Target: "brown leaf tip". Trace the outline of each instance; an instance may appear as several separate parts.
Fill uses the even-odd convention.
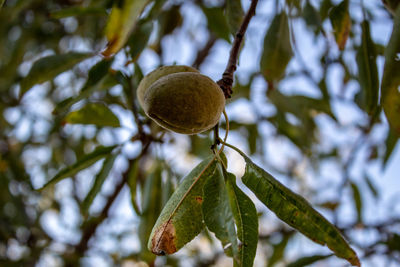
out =
[[[167,221],[161,225],[157,228],[151,241],[151,250],[153,254],[159,255],[172,254],[177,251],[175,244],[176,234],[175,228],[172,224],[172,223]]]
[[[195,199],[199,204],[202,204],[203,200],[204,199],[200,196],[196,196]]]

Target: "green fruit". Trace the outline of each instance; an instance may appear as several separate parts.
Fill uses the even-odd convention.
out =
[[[146,114],[161,126],[172,131],[184,134],[196,134],[208,130],[217,124],[225,105],[225,98],[223,93],[219,86],[208,77],[199,73],[195,69],[188,67],[184,68],[184,72],[168,73],[168,68],[177,67],[181,68],[186,66],[172,66],[158,69],[146,76],[139,85],[138,94],[139,101]],[[158,75],[161,73],[165,75]]]
[[[189,66],[180,65],[177,65],[173,66],[164,66],[160,67],[146,75],[141,81],[137,89],[137,97],[140,104],[143,108],[144,104],[143,101],[146,90],[157,80],[162,77],[173,73],[184,72],[199,72],[198,70]]]

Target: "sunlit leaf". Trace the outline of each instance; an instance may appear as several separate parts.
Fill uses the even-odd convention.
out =
[[[253,202],[236,184],[236,179],[235,175],[225,172],[226,186],[228,193],[230,204],[234,217],[237,231],[237,235],[240,241],[238,253],[237,264],[235,261],[235,266],[245,267],[249,266],[253,266],[254,258],[255,258],[258,240],[258,222],[257,211]]]
[[[64,18],[74,16],[82,16],[95,15],[99,15],[103,16],[107,15],[106,9],[101,7],[91,7],[73,6],[75,7],[71,7],[62,9],[55,11],[50,12],[50,16],[56,19]]]
[[[65,118],[65,123],[76,124],[92,124],[98,126],[120,127],[120,123],[118,118],[106,105],[98,103],[88,103],[80,109],[75,111],[70,112]]]
[[[400,6],[396,12],[394,20],[393,31],[385,52],[385,63],[383,77],[382,79],[381,92],[382,105],[386,116],[389,122],[390,126],[397,135],[400,136],[400,65]]]
[[[42,187],[37,190],[41,190],[64,179],[72,176],[76,174],[80,171],[87,168],[92,165],[96,162],[105,157],[109,155],[116,146],[111,146],[107,147],[102,146],[98,147],[91,153],[85,155],[77,160],[77,162],[61,170],[53,177]]]
[[[362,201],[360,191],[358,187],[355,183],[350,183],[352,191],[354,204],[357,212],[357,222],[362,222]]]
[[[227,0],[226,2],[225,13],[227,18],[228,24],[230,31],[233,35],[235,35],[239,28],[242,22],[244,15],[244,13],[241,2],[240,0]]]
[[[107,57],[118,52],[125,44],[128,39],[129,35],[135,26],[139,16],[142,12],[145,7],[149,2],[149,0],[122,0],[120,1],[116,1],[111,11],[106,27],[105,32],[108,42],[106,49],[102,54]]]
[[[185,177],[173,194],[163,209],[153,229],[148,242],[148,247],[153,253],[158,255],[171,254],[177,251],[199,234],[204,227],[202,211],[203,193],[203,186],[206,180],[215,173],[217,165],[217,161],[214,157],[210,157],[199,164]]]
[[[312,240],[322,245],[326,245],[339,257],[346,259],[353,265],[360,266],[358,257],[345,240],[339,231],[307,202],[303,197],[293,192],[282,184],[267,172],[255,164],[242,152],[238,150],[245,160],[246,164],[246,169],[242,180],[245,185],[254,192],[257,197],[272,211],[282,220],[308,237]]]
[[[219,165],[213,175],[208,178],[204,185],[203,192],[203,201],[202,208],[204,221],[207,227],[210,231],[215,233],[215,235],[221,242],[224,248],[228,247],[230,251],[234,256],[238,254],[238,245],[234,217],[229,201],[228,193],[225,187],[225,182],[221,167]]]
[[[323,260],[332,256],[334,254],[329,254],[327,255],[316,255],[304,257],[300,258],[293,262],[287,265],[287,267],[303,267],[308,266],[318,261]]]
[[[56,55],[52,55],[41,58],[34,62],[28,74],[21,82],[21,89],[20,96],[24,95],[29,89],[35,85],[51,80],[61,73],[71,69],[75,65],[83,60],[88,58],[94,54],[88,53],[81,53],[71,52],[64,54]]]
[[[104,182],[108,176],[111,170],[114,165],[115,160],[119,154],[115,153],[107,156],[103,163],[102,169],[100,171],[96,176],[94,180],[94,182],[90,190],[83,201],[81,205],[82,209],[82,213],[86,215],[93,201],[97,195],[100,191]]]
[[[288,18],[285,12],[282,12],[274,17],[266,34],[264,40],[263,50],[260,63],[260,69],[265,79],[269,82],[276,82],[283,78],[287,66],[289,62],[292,57],[293,53],[290,41],[290,32],[289,27]]]
[[[344,49],[351,30],[351,20],[349,12],[349,1],[347,0],[343,0],[340,4],[332,8],[329,14],[329,16],[333,29],[333,33],[335,37],[336,42],[340,50]]]
[[[208,26],[212,32],[214,32],[216,36],[225,40],[230,43],[230,32],[227,20],[223,13],[223,9],[218,7],[209,8],[205,7],[202,8],[204,15],[205,13],[208,22]]]
[[[361,44],[357,51],[356,60],[357,58],[358,72],[358,78],[361,88],[362,101],[364,109],[366,110],[369,115],[374,115],[376,111],[378,106],[379,94],[379,84],[377,67],[376,60],[377,55],[375,50],[375,46],[370,34],[370,29],[368,21],[364,20],[362,23],[362,39]]]

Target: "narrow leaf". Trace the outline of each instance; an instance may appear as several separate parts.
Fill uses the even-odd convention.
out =
[[[86,196],[82,203],[82,213],[86,215],[93,201],[97,195],[99,193],[104,182],[108,176],[111,170],[118,155],[117,153],[113,154],[108,155],[103,164],[102,168],[98,174],[96,176],[93,184],[89,192]]]
[[[3,5],[5,1],[6,0],[0,0],[0,7],[1,9]]]
[[[346,259],[353,265],[360,266],[358,257],[345,240],[339,231],[307,202],[304,198],[288,189],[272,176],[264,170],[253,163],[241,150],[240,153],[246,161],[246,169],[242,180],[245,185],[254,192],[257,197],[272,211],[282,220],[308,237],[312,240],[322,245],[326,245],[339,257]]]
[[[389,129],[387,135],[385,139],[385,154],[383,158],[383,162],[382,164],[384,169],[386,166],[388,161],[391,156],[393,151],[397,144],[399,139],[399,136],[395,133],[393,129]]]
[[[128,39],[129,35],[134,28],[136,24],[137,20],[139,16],[142,12],[145,7],[149,2],[148,0],[122,0],[116,2],[113,7],[109,16],[109,19],[106,26],[105,32],[108,42],[106,49],[102,54],[107,57],[118,52],[125,44]]]
[[[329,14],[329,18],[330,18],[333,29],[333,33],[337,44],[340,50],[344,49],[350,32],[351,26],[351,21],[349,11],[349,1],[347,0],[343,0],[340,4],[332,8]]]
[[[355,183],[351,183],[351,187],[353,196],[353,199],[357,213],[357,222],[362,222],[362,201],[360,192],[357,185]]]
[[[54,78],[61,73],[71,69],[75,65],[85,59],[93,55],[94,54],[88,53],[81,53],[71,52],[64,54],[56,55],[52,55],[41,58],[35,62],[33,64],[28,74],[21,82],[21,91],[20,95],[22,96],[32,87],[37,84],[41,84]]]
[[[228,24],[230,31],[234,36],[238,30],[239,29],[243,19],[244,15],[244,13],[241,2],[240,0],[227,0],[226,3],[225,13],[226,13]]]
[[[203,186],[208,177],[212,176],[216,170],[217,161],[214,157],[210,157],[199,164],[186,176],[171,197],[163,209],[151,233],[148,244],[148,248],[155,254],[159,255],[172,254],[181,248],[199,234],[204,227],[202,218]]]
[[[95,64],[88,72],[88,77],[79,94],[75,97],[71,97],[64,100],[57,104],[53,111],[53,115],[54,114],[62,113],[66,111],[74,104],[83,99],[87,98],[95,91],[97,91],[111,88],[112,86],[116,84],[116,80],[110,75],[110,68],[113,62],[113,59],[105,59]]]
[[[69,113],[65,118],[65,123],[78,124],[93,124],[99,126],[120,127],[120,123],[118,118],[106,105],[98,103],[89,103],[80,109]]]
[[[228,193],[225,187],[225,181],[220,164],[212,176],[209,177],[205,183],[203,190],[203,201],[202,208],[204,221],[207,227],[210,231],[215,233],[215,236],[221,241],[223,248],[229,247],[232,255],[237,255],[238,250],[238,246],[233,213],[229,201]]]
[[[162,207],[162,198],[161,198],[163,189],[162,184],[162,170],[159,165],[157,168],[146,178],[142,198],[142,211],[141,218],[139,226],[139,237],[141,245],[141,258],[149,260],[150,259],[154,259],[155,255],[151,253],[147,249],[147,242],[152,231],[152,227],[160,214]]]
[[[253,266],[254,258],[255,258],[258,240],[258,222],[257,211],[253,202],[236,184],[236,178],[233,174],[224,172],[230,204],[234,217],[237,230],[237,236],[241,242],[238,248],[238,256],[234,262],[234,266],[244,267]]]
[[[302,14],[307,25],[309,27],[316,32],[318,32],[321,27],[321,18],[319,14],[315,8],[310,2],[311,1],[307,1],[303,9]]]
[[[285,12],[283,12],[275,16],[265,36],[262,55],[260,63],[260,69],[263,75],[268,82],[276,82],[283,78],[286,68],[293,54],[293,53],[290,41],[290,32],[289,27],[288,18]]]
[[[71,7],[62,9],[56,11],[52,11],[50,14],[51,17],[57,19],[69,17],[74,16],[83,16],[94,15],[98,15],[102,16],[107,15],[105,8],[97,7],[89,7],[73,6],[75,7]]]
[[[389,122],[390,126],[397,135],[400,136],[400,119],[399,121],[400,113],[400,7],[398,7],[395,15],[394,20],[393,31],[388,45],[385,52],[385,63],[383,76],[382,81],[381,93],[382,105],[386,116]]]
[[[358,79],[361,87],[361,91],[363,107],[369,115],[374,115],[376,111],[378,106],[379,96],[379,84],[377,68],[376,59],[377,55],[375,45],[371,38],[370,31],[369,22],[365,20],[362,23],[362,41],[360,46],[358,49],[356,57],[358,68]]]
[[[377,199],[379,195],[379,193],[376,187],[373,182],[372,183],[371,177],[366,174],[365,173],[364,177],[368,187],[375,199]]]
[[[88,154],[83,156],[82,158],[78,159],[76,163],[63,169],[60,171],[41,188],[37,190],[41,190],[52,184],[56,183],[68,177],[70,177],[76,174],[80,171],[87,168],[92,165],[96,162],[110,154],[112,151],[116,146],[111,146],[107,147],[102,146],[98,147],[92,152]]]
[[[206,16],[208,22],[208,26],[212,32],[214,32],[216,36],[225,40],[230,43],[230,32],[227,20],[223,13],[223,9],[219,7],[215,7],[211,8],[203,7],[203,12]]]
[[[269,258],[267,267],[272,267],[282,259],[284,255],[285,249],[292,235],[290,231],[289,233],[283,233],[283,235],[281,241],[278,243],[273,245],[273,254]]]
[[[135,27],[135,28],[127,43],[129,45],[130,49],[130,54],[132,58],[132,62],[135,62],[139,57],[141,53],[146,46],[148,42],[153,29],[153,23],[151,22],[147,22],[145,23],[138,23],[137,27]]]
[[[316,255],[300,258],[297,260],[287,265],[287,267],[303,267],[308,266],[318,261],[331,257],[334,254],[329,254],[327,255]]]

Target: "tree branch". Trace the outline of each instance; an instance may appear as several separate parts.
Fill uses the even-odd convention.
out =
[[[247,12],[239,29],[235,36],[235,38],[230,52],[230,56],[225,70],[223,74],[222,79],[217,82],[220,87],[223,91],[226,98],[230,98],[232,93],[233,93],[232,89],[233,81],[233,75],[236,70],[240,47],[241,47],[242,41],[248,26],[251,19],[255,14],[256,7],[259,0],[252,0],[251,6]]]

